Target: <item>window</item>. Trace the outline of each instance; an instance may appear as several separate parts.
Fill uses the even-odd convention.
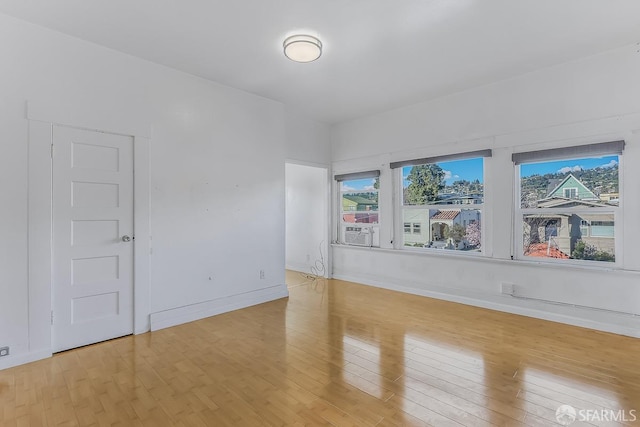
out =
[[[580,228],[580,232],[581,236],[583,236],[588,237],[589,235],[590,226],[589,221],[583,220],[581,220]]]
[[[379,179],[379,171],[366,172],[342,175],[338,175],[335,177],[339,185],[339,212],[338,239],[340,243],[359,246],[379,246],[379,208],[378,201]]]
[[[564,193],[564,197],[567,198],[572,199],[576,199],[577,197],[578,189],[576,188],[565,188],[563,189]]]
[[[391,168],[399,170],[398,175],[401,182],[401,194],[399,198],[401,224],[405,225],[401,243],[402,248],[420,248],[463,251],[469,253],[482,252],[482,217],[484,198],[484,157],[492,155],[490,150],[392,163]],[[412,223],[412,231],[406,228],[407,223]]]
[[[516,211],[517,236],[521,234],[518,251],[518,258],[530,258],[609,262],[616,262],[616,223],[620,202],[620,182],[619,165],[624,141],[613,143],[594,144],[587,146],[514,154],[514,160],[518,166],[519,202]]]
[[[589,234],[593,237],[597,237],[614,238],[615,234],[614,233],[614,221],[591,221],[591,226],[589,230]]]

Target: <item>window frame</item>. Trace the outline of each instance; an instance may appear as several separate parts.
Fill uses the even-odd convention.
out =
[[[380,197],[381,191],[380,174],[380,170],[371,170],[373,171],[357,172],[333,176],[336,190],[336,203],[337,209],[334,209],[337,215],[336,226],[336,235],[335,242],[338,244],[348,246],[370,248],[376,248],[380,247],[380,234],[381,220]],[[378,207],[376,211],[366,210],[365,211],[351,210],[347,211],[343,210],[343,195],[351,193],[361,193],[366,190],[342,191],[342,183],[345,182],[369,178],[372,179],[378,179],[379,188],[374,190],[366,191],[369,192],[376,192],[378,196]],[[346,227],[355,227],[361,229],[368,229],[368,233],[371,237],[368,245],[363,245],[347,242],[345,237],[347,232]],[[373,223],[353,223],[344,221],[344,213],[356,213],[358,212],[377,213],[377,222]]]
[[[573,156],[567,156],[549,157],[520,162],[514,165],[515,179],[513,222],[512,232],[514,243],[514,252],[511,256],[516,260],[556,265],[570,265],[576,267],[611,269],[623,269],[623,209],[624,197],[619,197],[618,206],[593,207],[587,208],[522,208],[521,164],[540,163],[567,160],[576,160],[592,158],[599,158],[605,156],[618,156],[618,194],[623,196],[624,192],[623,168],[624,158],[623,152],[602,152],[594,155],[588,152],[580,154],[579,150],[581,146],[556,149],[559,153],[563,150],[577,150]],[[602,261],[568,258],[570,259],[560,259],[529,256],[524,254],[524,239],[523,230],[524,216],[536,214],[545,215],[562,215],[569,213],[576,215],[613,215],[614,229],[614,261]],[[593,236],[591,227],[593,221],[589,219],[585,220],[581,218],[580,223],[575,225],[582,231],[585,226],[588,230],[586,238],[609,238],[601,236]],[[603,143],[601,144],[592,144],[586,147],[608,144],[612,143]],[[583,225],[584,221],[589,225]]]
[[[563,189],[563,195],[564,197],[569,199],[573,199],[577,198],[578,194],[578,188],[576,187],[568,187]],[[570,190],[570,194],[568,197],[566,194],[567,190]],[[573,193],[575,197],[572,196]]]
[[[487,214],[487,158],[492,156],[492,150],[481,150],[473,152],[448,155],[416,160],[411,162],[407,161],[391,163],[394,183],[393,199],[394,207],[393,211],[394,221],[394,249],[408,252],[458,256],[485,257],[491,256],[486,244],[487,238],[486,234]],[[416,166],[426,164],[422,160],[433,160],[431,164],[460,160],[468,160],[482,158],[482,170],[483,202],[478,204],[448,204],[404,205],[403,175],[402,171],[405,166]],[[404,217],[403,213],[405,209],[410,210],[424,209],[445,210],[474,210],[479,211],[481,240],[480,238],[480,251],[452,250],[445,250],[437,248],[405,246],[404,237]],[[413,235],[413,226],[411,234]]]

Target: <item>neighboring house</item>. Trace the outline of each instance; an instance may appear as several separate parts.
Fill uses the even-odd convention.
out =
[[[614,253],[614,222],[611,214],[593,214],[573,213],[569,212],[563,213],[549,214],[551,213],[525,215],[524,219],[525,223],[525,255],[532,256],[561,258],[570,256],[578,239],[597,247],[602,250]],[[548,187],[549,191],[545,198],[537,201],[537,208],[579,208],[604,207],[617,205],[617,193],[608,194],[603,198],[599,197],[574,176],[570,174],[561,180],[552,180]]]
[[[480,221],[480,213],[476,210],[468,210],[437,210],[430,218],[429,225],[429,229],[431,233],[430,238],[431,241],[438,241],[445,240],[448,230],[456,224],[460,225],[466,228],[468,224]]]
[[[353,223],[378,223],[378,202],[356,194],[346,194],[342,196],[343,214],[343,221]]]
[[[610,214],[581,214],[579,215],[573,215],[571,219],[571,240],[572,244],[571,248],[572,250],[577,240],[581,240],[590,245],[596,246],[599,250],[615,253],[614,234],[614,217]]]
[[[556,183],[557,180],[551,180],[550,185],[555,185],[555,187],[550,189],[546,197],[543,201],[549,199],[561,198],[566,199],[575,199],[583,201],[594,201],[596,202],[600,200],[597,196],[572,174],[568,174],[565,178]]]
[[[425,208],[415,208],[413,209],[407,209],[403,210],[404,245],[408,246],[423,245],[431,241],[429,225],[429,219],[433,211]]]
[[[445,241],[448,231],[455,223],[465,227],[471,223],[480,221],[480,214],[477,210],[469,209],[449,209],[445,210],[421,208],[403,209],[403,221],[404,243],[405,246],[427,245],[431,242]]]
[[[457,210],[446,210],[442,211],[438,211],[430,218],[429,227],[431,234],[431,241],[439,241],[444,240],[449,229],[455,224],[460,223],[460,215],[461,211]]]

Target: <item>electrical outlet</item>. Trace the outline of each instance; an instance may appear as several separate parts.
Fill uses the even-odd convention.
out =
[[[0,357],[8,356],[10,353],[10,347],[8,346],[4,346],[6,347],[0,347]]]
[[[260,273],[260,279],[265,279],[265,274],[264,270],[260,270],[259,275]]]

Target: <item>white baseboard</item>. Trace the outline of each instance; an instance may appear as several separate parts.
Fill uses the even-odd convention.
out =
[[[190,305],[157,312],[150,315],[151,331],[155,331],[224,313],[271,301],[288,297],[288,290],[285,284],[249,292]]]
[[[291,261],[287,261],[285,267],[288,270],[307,273],[310,271],[310,267],[308,264],[300,262]]]
[[[4,357],[0,360],[0,370],[6,369],[17,366],[47,358],[51,357],[53,353],[51,348],[49,348],[40,350],[21,354],[11,355]]]
[[[415,295],[422,296],[519,315],[557,322],[636,338],[640,338],[640,317],[614,313],[615,312],[600,312],[580,307],[564,307],[542,302],[517,300],[509,296],[500,295],[496,296],[478,292],[473,295],[458,295],[438,289],[422,289],[414,287],[409,284],[402,285],[378,278],[364,277],[334,272],[333,278]],[[597,315],[598,319],[594,319]]]
[[[307,275],[311,275],[316,276],[314,275],[316,274],[312,273],[311,266],[301,263],[289,262],[285,264],[285,269],[288,270],[301,273]],[[325,268],[324,276],[322,277],[329,278],[328,273]]]

